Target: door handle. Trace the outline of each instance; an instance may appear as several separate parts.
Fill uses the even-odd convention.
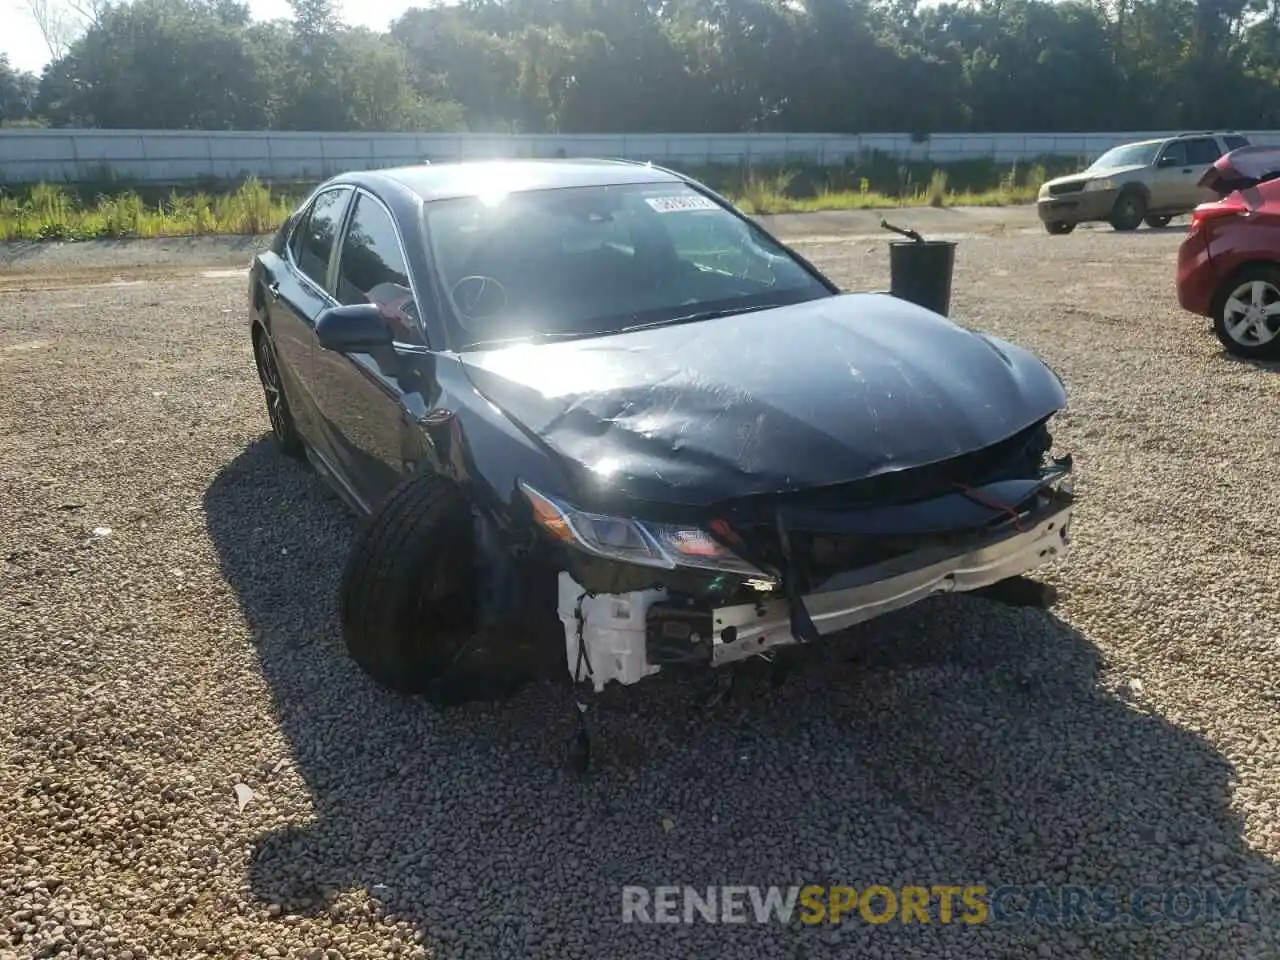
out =
[[[273,281],[267,285],[266,289],[273,300],[278,300],[280,297],[280,287],[278,281]]]
[[[1182,172],[1185,173],[1190,173],[1194,172],[1194,168],[1183,168]]]

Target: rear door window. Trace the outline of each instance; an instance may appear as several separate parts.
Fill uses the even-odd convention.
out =
[[[1212,165],[1222,154],[1215,138],[1207,137],[1193,139],[1186,141],[1186,164],[1196,166],[1203,166]]]
[[[1222,138],[1228,152],[1250,145],[1248,139],[1242,136],[1236,135],[1227,135]]]
[[[350,188],[334,188],[318,195],[307,214],[300,223],[291,246],[295,261],[300,271],[319,287],[328,293],[327,276],[339,226],[344,215],[351,192]]]

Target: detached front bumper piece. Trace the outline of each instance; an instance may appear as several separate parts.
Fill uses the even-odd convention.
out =
[[[1019,533],[1012,524],[984,543],[959,554],[939,557],[936,551],[921,551],[884,564],[833,577],[822,590],[800,598],[819,633],[826,636],[925,599],[934,594],[975,590],[1027,572],[1068,554],[1070,541],[1069,527],[1073,506],[1069,505],[1041,513]],[[711,665],[718,666],[760,654],[770,648],[798,643],[791,631],[791,618],[787,600],[771,599],[758,604],[742,604],[713,610],[714,632],[711,643]]]
[[[559,612],[564,629],[568,670],[575,682],[589,682],[598,693],[610,681],[631,685],[675,663],[718,667],[801,642],[793,635],[790,601],[773,594],[755,602],[695,610],[662,587],[623,594],[591,595],[567,573],[560,573]],[[1037,507],[1012,518],[959,549],[929,547],[830,577],[820,588],[799,598],[819,635],[824,637],[937,594],[976,590],[1025,573],[1068,555],[1073,498],[1044,496]]]

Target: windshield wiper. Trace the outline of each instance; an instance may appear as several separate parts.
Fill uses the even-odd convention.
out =
[[[728,308],[700,311],[663,320],[623,327],[609,332],[614,333],[628,333],[658,327],[710,320],[775,308],[777,304],[767,304],[748,307]]]
[[[582,331],[562,331],[540,332],[519,336],[479,341],[468,344],[464,349],[468,351],[513,345],[523,343],[535,344],[565,339],[583,339],[638,331],[665,326],[703,321],[775,308],[776,303],[754,306],[700,311],[668,319],[610,329]]]
[[[551,332],[540,332],[506,338],[502,338],[478,341],[467,344],[464,349],[468,351],[526,343],[533,344],[565,339],[573,339],[608,334],[616,331],[591,331],[587,332],[573,331],[553,331]]]

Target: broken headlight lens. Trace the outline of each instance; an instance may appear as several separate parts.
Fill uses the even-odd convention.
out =
[[[540,493],[522,482],[520,487],[532,505],[535,522],[554,539],[606,558],[648,566],[670,569],[680,566],[763,577],[762,572],[713,539],[707,532],[695,527],[645,522],[582,511]]]
[[[757,577],[765,576],[761,571],[716,541],[702,529],[660,524],[640,524],[653,537],[665,554],[675,560],[676,565],[725,572],[732,572]]]

